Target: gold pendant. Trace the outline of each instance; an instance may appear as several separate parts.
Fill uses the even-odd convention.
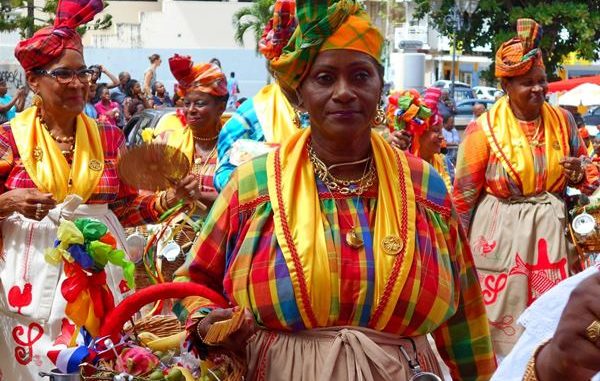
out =
[[[37,162],[42,161],[43,157],[43,152],[41,148],[40,147],[36,147],[33,151],[32,156]]]
[[[355,249],[357,249],[361,248],[364,244],[363,240],[358,235],[354,229],[353,227],[351,230],[347,232],[345,237],[346,239],[346,243],[351,247]]]
[[[89,169],[93,170],[94,171],[98,171],[102,170],[102,165],[99,160],[93,159],[89,161]]]
[[[555,150],[559,150],[561,149],[560,145],[558,141],[554,141],[552,146]]]
[[[399,237],[393,236],[386,236],[382,241],[382,248],[385,253],[389,255],[399,255],[404,247],[404,241]]]

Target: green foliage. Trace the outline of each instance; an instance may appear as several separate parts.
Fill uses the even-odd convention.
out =
[[[252,32],[255,42],[255,48],[258,53],[258,43],[264,29],[272,15],[273,11],[273,6],[276,0],[255,0],[250,6],[242,8],[235,13],[232,20],[235,32],[234,37],[236,43],[243,47],[244,43],[244,36],[248,31]]]
[[[3,6],[0,10],[0,32],[18,31],[22,37],[28,37],[41,28],[53,24],[57,6],[58,0],[47,0],[42,7],[34,6],[34,0],[0,0]],[[112,16],[109,14],[104,14],[102,18],[97,18],[96,20],[78,28],[78,33],[82,35],[89,30],[104,30],[112,27]],[[27,11],[28,5],[33,12],[34,17],[27,16],[26,12],[21,16],[20,11]],[[104,5],[105,9],[109,4],[105,0]]]
[[[600,56],[600,0],[490,0],[481,0],[478,8],[471,18],[471,27],[468,31],[462,30],[457,35],[458,42],[462,44],[463,48],[468,54],[473,48],[490,44],[492,50],[488,56],[493,60],[497,48],[505,41],[516,35],[516,22],[518,18],[532,18],[542,25],[544,33],[541,43],[548,77],[554,80],[557,76],[557,70],[561,67],[561,63],[569,53],[576,53],[579,58],[590,60],[597,60]],[[448,9],[454,4],[454,0],[444,0],[440,11],[432,12],[429,0],[416,0],[419,18],[429,14],[437,28],[444,36],[452,36],[452,29],[444,23],[444,16],[448,13]],[[485,73],[487,78],[493,78],[493,64],[489,73]]]

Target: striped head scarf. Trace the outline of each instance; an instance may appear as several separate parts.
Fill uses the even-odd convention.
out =
[[[528,72],[532,67],[537,66],[544,67],[543,59],[541,50],[539,46],[543,32],[542,27],[532,19],[519,19],[517,22],[517,36],[502,44],[496,53],[495,66],[495,74],[497,78],[508,77],[514,77],[522,75]]]
[[[369,17],[364,11],[357,0],[297,0],[297,10],[298,26],[294,32],[289,43],[284,49],[282,55],[270,62],[271,69],[280,84],[291,89],[296,89],[310,69],[318,53],[327,50],[344,49],[362,52],[374,58],[377,62],[381,63],[381,53],[383,45],[383,36],[371,23]]]
[[[83,54],[83,47],[81,39],[76,30],[77,27],[91,21],[96,14],[102,11],[103,7],[103,0],[60,0],[57,7],[57,13],[53,26],[45,27],[39,30],[30,38],[19,42],[16,47],[14,52],[15,56],[25,71],[28,72],[34,69],[43,67],[60,57],[66,49],[71,49]]]
[[[169,63],[170,69],[173,75],[178,82],[178,89],[179,95],[184,96],[188,91],[197,90],[218,97],[224,96],[228,94],[226,77],[219,67],[213,64],[207,63],[199,63],[194,65],[190,56],[181,56],[176,54],[169,59]]]
[[[273,15],[266,26],[261,38],[258,44],[259,50],[269,61],[280,56],[284,48],[288,43],[297,25],[296,14],[296,4],[295,0],[277,0],[274,6],[274,10]]]

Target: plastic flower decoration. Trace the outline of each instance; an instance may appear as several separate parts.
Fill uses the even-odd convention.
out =
[[[387,117],[388,123],[388,127],[392,132],[396,130],[406,130],[414,135],[419,135],[423,133],[427,127],[426,120],[431,116],[431,112],[430,108],[426,106],[417,90],[411,89],[405,91],[392,93],[388,98]]]

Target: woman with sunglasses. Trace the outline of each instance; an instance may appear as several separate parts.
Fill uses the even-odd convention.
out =
[[[310,127],[290,135],[276,150],[240,165],[217,199],[186,265],[177,274],[220,291],[230,299],[232,308],[219,309],[199,298],[184,298],[178,311],[189,320],[190,339],[200,355],[215,349],[203,341],[213,324],[228,319],[242,307],[245,315],[239,329],[221,344],[227,351],[245,353],[248,364],[248,379],[285,380],[434,380],[442,374],[426,335],[431,334],[456,380],[488,380],[495,367],[484,303],[470,253],[443,179],[423,161],[393,148],[373,129],[383,88],[381,56],[384,40],[357,0],[297,1],[298,26],[282,55],[269,64],[285,93],[297,96],[290,101],[310,116]]]
[[[116,168],[117,159],[125,148],[124,135],[116,127],[98,124],[83,113],[92,74],[85,64],[81,39],[74,28],[89,21],[103,8],[102,0],[83,0],[77,1],[60,1],[54,26],[43,28],[31,38],[20,42],[15,49],[15,55],[26,73],[28,83],[34,94],[34,105],[20,113],[12,122],[0,126],[0,230],[3,241],[0,264],[0,325],[3,339],[0,344],[0,369],[3,379],[25,381],[38,379],[37,371],[53,369],[47,353],[56,341],[75,328],[65,316],[66,301],[61,290],[65,276],[61,267],[45,262],[44,250],[53,246],[60,219],[93,218],[102,221],[115,237],[120,248],[125,249],[125,239],[122,225],[129,226],[156,221],[161,213],[182,198],[190,198],[191,190],[198,188],[197,181],[190,176],[159,198],[153,195],[144,196],[119,181]],[[118,303],[129,290],[121,272],[111,265],[106,268],[106,281]]]

